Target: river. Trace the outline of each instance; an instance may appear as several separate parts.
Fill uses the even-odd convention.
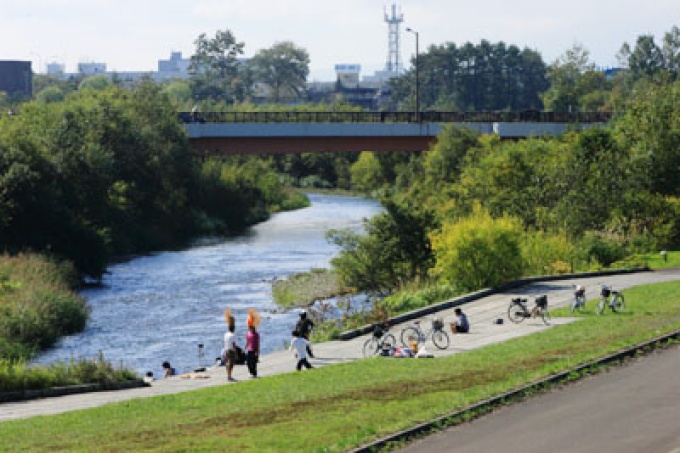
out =
[[[330,229],[350,228],[360,232],[363,220],[381,211],[381,206],[375,201],[353,197],[310,194],[311,207],[273,215],[271,219],[251,228],[243,235],[208,245],[195,246],[185,250],[157,253],[109,266],[100,287],[87,289],[81,292],[92,312],[84,332],[61,339],[56,346],[38,357],[35,362],[42,363],[95,357],[101,352],[105,359],[116,365],[123,365],[143,375],[152,370],[155,376],[161,376],[161,363],[167,359],[180,372],[187,372],[199,367],[213,364],[221,349],[226,328],[224,309],[231,308],[236,320],[239,343],[243,345],[245,340],[247,309],[256,308],[262,316],[261,333],[261,352],[265,354],[284,347],[298,318],[298,311],[282,311],[271,299],[271,280],[316,268],[326,268],[339,249],[325,240],[325,233]]]

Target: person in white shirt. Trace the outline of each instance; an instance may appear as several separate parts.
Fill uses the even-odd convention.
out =
[[[310,342],[299,334],[300,333],[296,330],[292,332],[292,340],[289,349],[295,351],[298,360],[296,368],[300,372],[303,366],[308,369],[313,368],[308,359],[308,349],[310,346]]]
[[[236,341],[236,335],[234,334],[235,328],[234,324],[230,324],[227,331],[224,336],[224,348],[222,352],[223,359],[225,363],[227,378],[228,381],[236,381],[232,376],[232,372],[236,358],[236,350],[237,346]]]

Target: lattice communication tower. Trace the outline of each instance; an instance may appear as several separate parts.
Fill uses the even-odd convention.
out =
[[[402,65],[400,51],[400,31],[399,33],[400,24],[403,20],[403,14],[399,11],[398,13],[396,4],[392,4],[390,16],[386,10],[384,14],[385,20],[388,25],[388,55],[385,70],[397,74],[401,73],[402,69]]]

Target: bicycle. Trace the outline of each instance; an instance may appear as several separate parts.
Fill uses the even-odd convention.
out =
[[[585,304],[586,300],[585,295],[585,287],[582,285],[574,285],[575,292],[574,293],[574,298],[570,305],[570,311],[573,312],[578,311],[583,312],[585,309]]]
[[[424,344],[428,338],[431,338],[433,344],[440,350],[447,349],[450,343],[450,339],[448,335],[444,330],[444,324],[442,318],[437,318],[432,321],[432,327],[427,331],[423,330],[420,325],[421,321],[414,321],[412,326],[408,326],[401,331],[400,338],[402,345],[406,346],[410,346],[411,341],[414,340],[419,344]]]
[[[613,291],[609,285],[602,285],[599,301],[596,308],[596,314],[601,315],[605,310],[605,306],[609,306],[612,312],[619,313],[625,308],[624,302],[624,298],[623,294],[617,291]]]
[[[528,318],[540,316],[545,325],[550,325],[551,321],[550,315],[547,307],[548,303],[546,294],[535,298],[534,302],[535,304],[531,311],[527,306],[527,298],[513,298],[511,301],[507,312],[509,320],[517,324],[522,322]]]
[[[389,331],[389,326],[386,322],[385,324],[375,324],[370,338],[366,340],[363,346],[363,357],[369,357],[377,355],[387,348],[387,347],[396,346],[396,338]]]

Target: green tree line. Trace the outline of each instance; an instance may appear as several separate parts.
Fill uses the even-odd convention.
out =
[[[32,102],[22,105],[21,115],[5,116],[0,119],[0,248],[10,253],[30,250],[48,253],[72,261],[81,274],[99,277],[112,257],[174,247],[199,234],[228,234],[267,217],[272,210],[288,208],[305,203],[281,185],[270,161],[244,158],[239,159],[198,161],[190,151],[184,130],[177,120],[176,111],[158,86],[148,82],[130,91],[114,86],[73,92],[60,102]]]
[[[343,250],[332,262],[343,284],[365,291],[384,295],[413,287],[413,282],[446,286],[459,293],[494,286],[525,275],[546,275],[601,268],[628,261],[638,254],[677,248],[680,243],[680,89],[680,82],[648,78],[638,81],[621,114],[607,127],[575,131],[559,136],[505,142],[494,136],[478,136],[469,130],[449,125],[428,152],[403,155],[389,174],[383,171],[380,154],[363,153],[350,168],[350,181],[384,196],[386,211],[366,222],[366,235],[333,231],[330,236]],[[394,305],[409,304],[402,295]]]

